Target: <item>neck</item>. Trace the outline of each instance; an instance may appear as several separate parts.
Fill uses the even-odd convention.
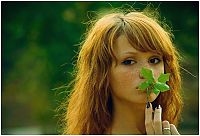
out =
[[[114,97],[113,102],[114,107],[113,112],[113,119],[110,132],[112,134],[144,134],[146,133],[145,128],[145,103],[139,104],[117,100]]]

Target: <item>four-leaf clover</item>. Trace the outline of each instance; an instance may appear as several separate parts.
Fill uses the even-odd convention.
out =
[[[165,74],[161,73],[157,80],[157,82],[154,78],[152,70],[146,68],[142,68],[140,72],[141,76],[142,76],[147,80],[143,82],[138,86],[139,90],[144,91],[146,90],[147,92],[147,96],[148,98],[151,92],[152,92],[156,94],[158,94],[160,92],[164,92],[170,90],[170,87],[165,83],[170,80],[169,79],[170,73]]]

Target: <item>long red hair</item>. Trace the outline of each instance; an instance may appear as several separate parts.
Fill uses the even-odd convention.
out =
[[[170,80],[166,83],[170,86],[171,90],[160,94],[157,99],[153,103],[154,106],[160,104],[163,110],[162,117],[163,120],[167,120],[177,126],[182,108],[182,99],[180,94],[181,82],[179,64],[179,55],[171,40],[173,36],[167,26],[168,25],[161,24],[153,14],[147,14],[150,12],[133,12],[127,13],[112,13],[104,16],[97,20],[91,27],[87,33],[86,37],[81,46],[76,65],[75,74],[75,78],[72,84],[73,90],[72,88],[71,94],[68,100],[67,109],[64,121],[65,121],[64,134],[103,134],[110,126],[112,119],[112,105],[111,90],[109,82],[109,74],[111,65],[115,58],[113,51],[116,39],[122,34],[126,35],[127,38],[132,46],[136,49],[142,51],[149,51],[159,53],[163,56],[165,72],[167,73],[171,73]]]

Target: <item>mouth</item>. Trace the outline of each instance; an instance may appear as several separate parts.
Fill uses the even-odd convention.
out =
[[[140,90],[139,87],[136,87],[136,90]]]
[[[145,91],[141,91],[138,86],[137,88],[136,86],[136,90],[142,93],[146,93],[146,89]]]

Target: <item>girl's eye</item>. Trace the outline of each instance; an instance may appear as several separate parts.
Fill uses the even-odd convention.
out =
[[[126,60],[122,62],[124,65],[131,65],[137,63],[133,60]]]
[[[156,64],[158,64],[161,60],[158,58],[153,58],[149,60],[149,63]]]

